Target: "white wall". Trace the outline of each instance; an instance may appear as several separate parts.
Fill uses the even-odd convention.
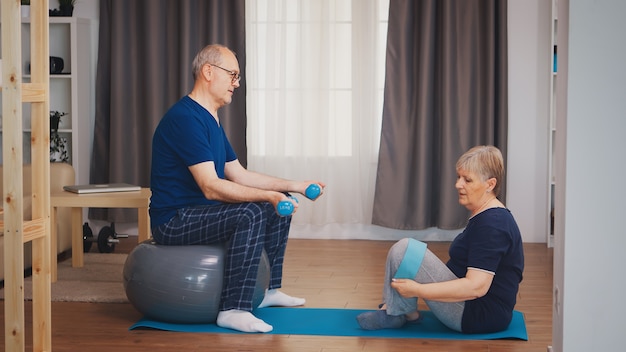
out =
[[[516,218],[525,242],[546,242],[548,225],[548,159],[549,107],[552,45],[551,40],[551,1],[543,0],[509,0],[508,4],[509,114],[509,127],[507,164],[507,206]]]
[[[80,0],[76,2],[74,11],[73,16],[78,17],[88,18],[98,20],[99,18],[99,8],[100,4],[99,0]],[[58,8],[58,2],[54,0],[49,0],[49,7],[54,8]]]
[[[623,332],[626,307],[623,303],[626,286],[623,279],[625,236],[623,231],[626,193],[624,182],[626,175],[625,140],[626,124],[626,42],[622,37],[626,30],[623,16],[626,12],[626,2],[619,0],[570,0],[560,2],[559,6],[569,3],[569,38],[567,54],[567,79],[566,114],[564,120],[566,135],[560,142],[563,148],[565,182],[556,198],[563,203],[563,216],[557,223],[555,242],[555,288],[559,287],[558,303],[562,309],[555,311],[553,322],[554,328],[553,338],[555,351],[618,351],[624,349]]]

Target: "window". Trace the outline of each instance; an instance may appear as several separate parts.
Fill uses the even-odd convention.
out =
[[[248,115],[248,150],[250,155],[269,156],[352,156],[360,145],[359,140],[366,138],[375,154],[378,149],[382,111],[388,1],[372,0],[326,0],[256,0],[246,2],[247,62],[246,68]]]
[[[325,195],[313,205],[303,202],[293,220],[294,225],[317,225],[371,222],[382,113],[388,6],[388,0],[248,0],[246,4],[246,39],[247,127],[248,167],[252,170],[295,180],[320,180],[327,184]]]

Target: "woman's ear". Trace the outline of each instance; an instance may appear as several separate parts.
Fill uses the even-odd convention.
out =
[[[495,187],[497,183],[497,182],[496,178],[491,178],[487,180],[488,188],[488,192],[492,192]]]

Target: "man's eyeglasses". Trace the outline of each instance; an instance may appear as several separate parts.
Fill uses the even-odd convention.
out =
[[[238,73],[213,64],[209,64],[212,66],[216,67],[225,71],[231,76],[231,83],[233,84],[240,81],[241,77],[242,76]]]

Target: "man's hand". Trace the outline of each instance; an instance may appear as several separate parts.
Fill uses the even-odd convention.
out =
[[[283,216],[292,215],[297,211],[299,206],[298,202],[294,197],[288,196],[286,194],[279,192],[271,192],[272,196],[270,202],[274,207],[279,215]],[[282,204],[284,202],[290,202],[286,204],[291,204],[294,206],[289,208],[289,212],[286,206]]]
[[[298,190],[298,193],[300,193],[309,199],[314,201],[318,198],[324,193],[325,183],[318,181],[307,180],[309,181],[303,181],[301,182],[303,190]]]

